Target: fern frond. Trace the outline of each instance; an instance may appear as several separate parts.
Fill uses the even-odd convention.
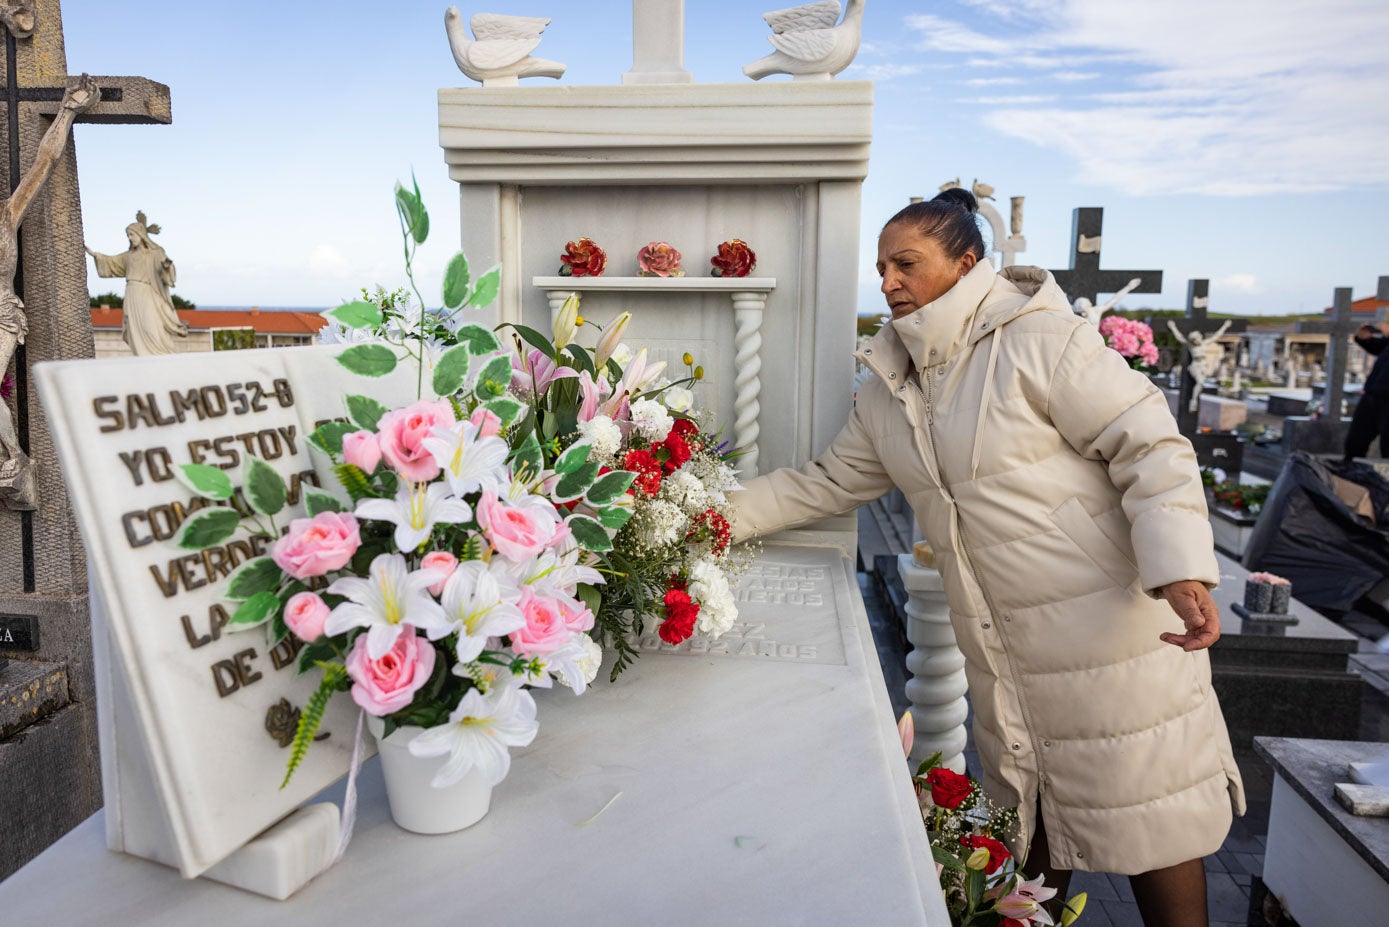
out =
[[[333,471],[353,502],[359,501],[363,498],[372,497],[376,495],[369,482],[367,475],[359,468],[351,464],[341,463],[333,466]]]
[[[318,731],[329,701],[347,675],[344,667],[336,663],[323,663],[324,675],[318,687],[301,713],[291,749],[291,753],[280,789],[284,789],[304,758]]]

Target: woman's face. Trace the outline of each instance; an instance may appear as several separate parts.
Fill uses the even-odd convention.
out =
[[[902,318],[945,294],[976,262],[974,255],[968,252],[955,261],[948,260],[939,242],[922,235],[918,229],[907,223],[899,223],[888,225],[880,235],[877,268],[882,280],[881,288],[893,318]]]

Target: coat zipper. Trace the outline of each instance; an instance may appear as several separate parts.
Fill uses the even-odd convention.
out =
[[[1036,733],[1027,703],[1020,686],[1018,672],[1003,629],[1000,625],[998,631],[1010,672],[1017,687],[1017,697],[1036,760],[1039,797],[1045,793],[1046,777],[1043,755],[1036,738]],[[959,543],[994,622],[999,623],[1002,617],[995,605],[979,571],[967,544],[954,500],[941,480],[941,487],[950,499],[954,510],[952,517],[959,529]],[[929,373],[926,377],[926,391],[922,391],[918,376],[916,380],[908,379],[925,405],[927,426],[925,430],[930,452],[936,463],[935,469],[939,473],[939,463],[934,451],[934,437],[931,430],[934,421],[933,410],[933,388]]]

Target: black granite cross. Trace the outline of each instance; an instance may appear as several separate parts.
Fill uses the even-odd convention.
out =
[[[1326,417],[1334,423],[1339,421],[1344,393],[1344,386],[1350,341],[1359,325],[1353,318],[1353,305],[1352,288],[1342,287],[1334,290],[1332,316],[1330,322],[1298,322],[1297,329],[1298,334],[1315,333],[1325,333],[1329,335],[1326,353],[1324,407]],[[1389,277],[1380,277],[1377,299],[1381,303],[1389,301]]]
[[[1199,332],[1204,336],[1209,336],[1228,321],[1225,334],[1237,334],[1247,330],[1247,321],[1242,319],[1223,320],[1216,322],[1209,319],[1207,311],[1209,304],[1209,279],[1189,279],[1185,318],[1170,321],[1185,338],[1193,332]],[[1198,413],[1189,410],[1191,394],[1203,388],[1204,384],[1197,384],[1184,372],[1190,369],[1190,350],[1183,345],[1181,360],[1184,373],[1181,379],[1178,402],[1178,418],[1180,430],[1187,435],[1195,434],[1197,427]],[[1166,323],[1153,324],[1156,332],[1159,324],[1165,329]]]
[[[1083,296],[1096,304],[1100,293],[1116,293],[1136,277],[1142,282],[1131,292],[1146,293],[1157,293],[1162,291],[1162,270],[1106,270],[1099,267],[1103,211],[1102,207],[1082,207],[1073,210],[1072,231],[1072,250],[1069,269],[1051,271],[1056,281],[1072,302]]]
[[[54,16],[41,17],[38,34],[19,39],[4,26],[5,80],[0,93],[5,102],[6,139],[7,147],[5,196],[18,186],[21,176],[21,103],[32,107],[34,112],[47,116],[56,115],[66,88],[77,80],[64,75],[48,77],[49,86],[21,86],[18,73],[21,48],[29,68],[42,74],[44,57],[54,61],[46,43],[41,50],[36,41],[51,42],[51,37],[42,35],[54,20],[61,31],[61,20]],[[96,77],[101,96],[98,103],[75,120],[82,123],[167,124],[172,121],[168,86],[137,77]],[[15,423],[18,442],[26,454],[30,454],[28,359],[24,344],[15,350]],[[27,593],[35,590],[33,512],[20,512],[23,589]],[[26,261],[21,259],[12,285],[17,296],[24,298],[23,268]],[[21,233],[16,236],[21,255],[27,254]],[[51,258],[52,242],[42,242],[37,246],[48,250]],[[81,216],[77,202],[71,203],[73,216]],[[64,67],[59,44],[58,68]],[[38,266],[52,266],[52,260],[43,262]],[[44,308],[28,306],[30,313]],[[75,233],[81,236],[80,221]]]

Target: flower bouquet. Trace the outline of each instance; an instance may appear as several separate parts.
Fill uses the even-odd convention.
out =
[[[1023,927],[1034,924],[1051,925],[1057,923],[1043,905],[1055,897],[1057,890],[1044,886],[1042,877],[1028,880],[1002,840],[1018,833],[1017,810],[1000,808],[985,797],[978,782],[940,765],[940,752],[921,763],[913,779],[951,923],[957,927]],[[1083,892],[1064,902],[1060,925],[1068,927],[1081,915],[1087,898]],[[904,751],[909,754],[914,734],[911,713],[906,712],[898,723]]]
[[[1099,333],[1106,339],[1106,344],[1126,359],[1132,368],[1143,371],[1154,367],[1158,361],[1158,352],[1151,327],[1146,323],[1111,314],[1103,317],[1099,325]]]

